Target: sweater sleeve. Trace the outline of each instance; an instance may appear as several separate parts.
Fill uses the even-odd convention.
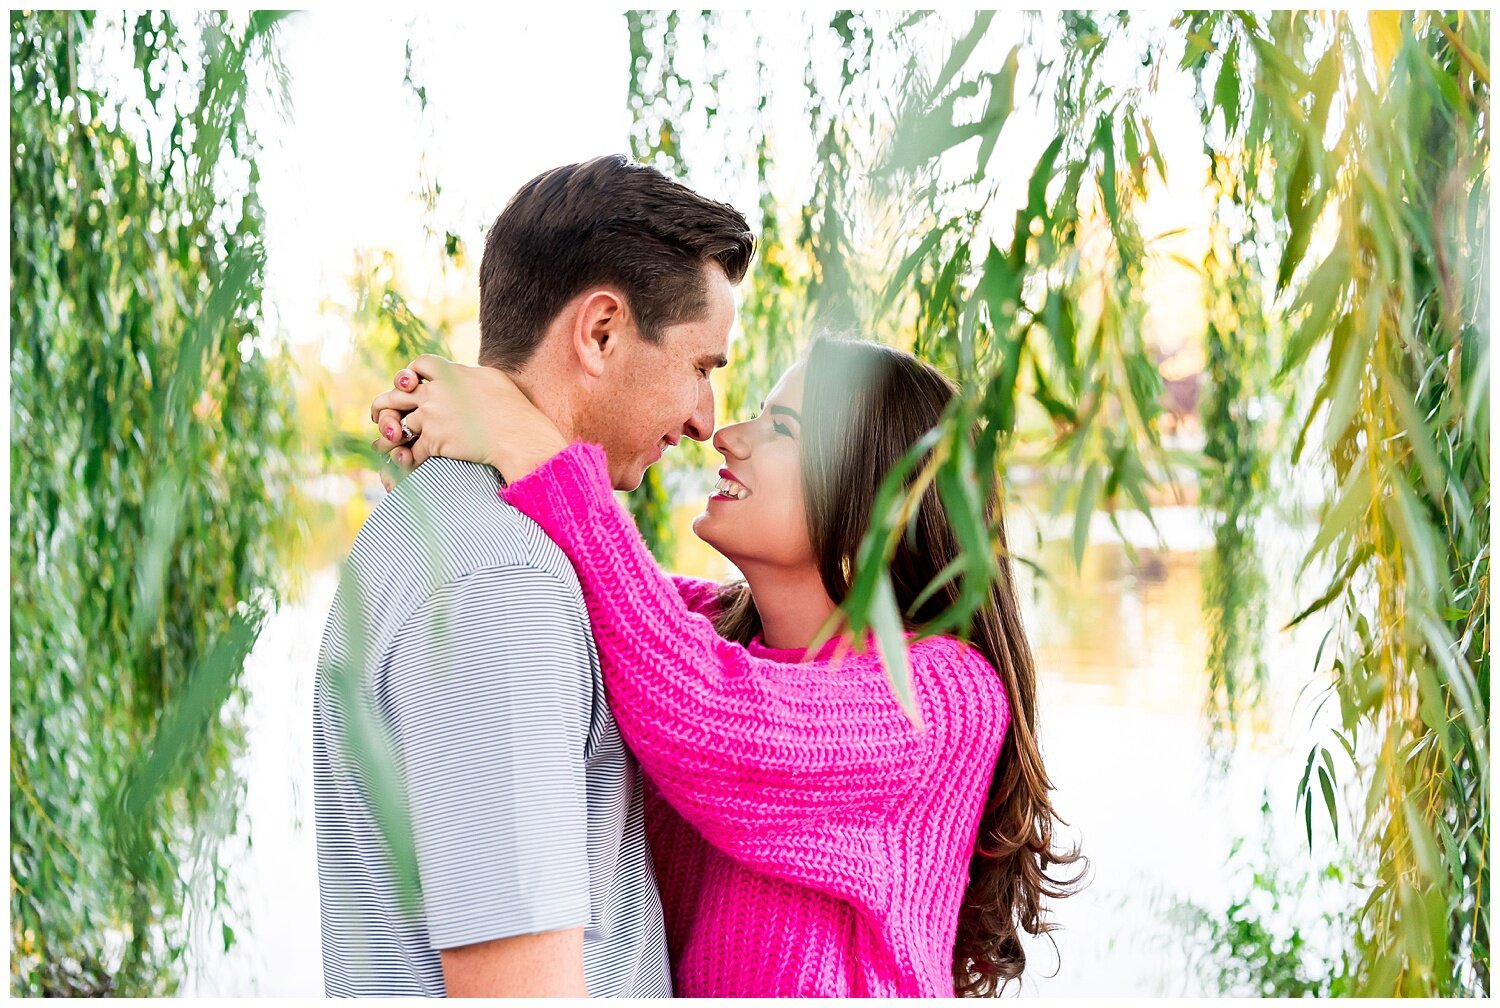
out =
[[[687,608],[694,613],[700,613],[712,619],[718,612],[721,585],[717,582],[673,574],[668,577]]]
[[[836,819],[879,814],[923,777],[929,739],[906,718],[873,654],[833,662],[790,664],[761,658],[715,634],[709,618],[692,612],[671,580],[661,572],[612,494],[601,448],[575,443],[503,492],[506,499],[536,521],[567,554],[577,570],[594,629],[608,696],[625,740],[666,799],[711,843],[734,855],[765,854]]]

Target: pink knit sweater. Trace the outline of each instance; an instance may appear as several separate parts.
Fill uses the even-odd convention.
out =
[[[833,658],[836,641],[805,662],[800,652],[734,644],[714,633],[715,584],[663,575],[613,496],[601,448],[576,443],[503,492],[505,499],[537,521],[570,558],[578,573],[597,641],[608,697],[622,734],[647,776],[647,816],[678,996],[953,996],[952,961],[959,908],[991,774],[1009,722],[1009,707],[1000,678],[977,651],[951,638],[931,638],[910,645],[910,667],[924,727],[917,729],[900,707],[874,649]]]

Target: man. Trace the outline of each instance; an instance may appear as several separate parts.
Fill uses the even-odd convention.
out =
[[[671,992],[661,912],[645,839],[638,772],[608,711],[582,593],[566,556],[535,525],[497,497],[502,476],[486,466],[433,457],[408,477],[373,512],[358,535],[323,638],[315,699],[315,797],[326,990],[329,995],[669,996]],[[735,309],[732,288],[747,270],[754,243],[743,216],[642,166],[613,155],[547,172],[518,191],[489,231],[480,272],[480,363],[506,371],[567,437],[602,444],[616,489],[635,489],[649,465],[683,436],[707,441],[714,429],[711,370],[723,365]],[[401,886],[401,849],[414,850],[415,886]],[[410,835],[410,848],[390,844],[381,822]],[[373,739],[388,739],[391,771],[384,771]]]

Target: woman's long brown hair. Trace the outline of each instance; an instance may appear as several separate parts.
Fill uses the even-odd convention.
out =
[[[1055,815],[1036,732],[1036,675],[1014,587],[1003,518],[995,494],[988,507],[999,543],[1001,575],[972,624],[967,640],[986,657],[1004,683],[1012,716],[993,774],[958,922],[953,965],[956,993],[967,996],[991,996],[1022,975],[1026,958],[1018,932],[1042,935],[1054,929],[1043,903],[1074,893],[1086,867],[1067,878],[1051,878],[1049,868],[1086,862],[1077,849],[1053,850]],[[812,346],[805,363],[801,452],[802,481],[813,547],[828,596],[840,605],[848,595],[855,556],[869,525],[877,488],[888,470],[940,419],[957,389],[941,372],[907,353],[873,343],[823,339]],[[894,592],[909,629],[917,629],[956,601],[957,584],[951,581],[913,612],[912,604],[961,548],[934,488],[929,487],[921,499],[912,534],[901,537],[890,567]],[[721,635],[747,644],[761,630],[760,617],[743,582],[725,586],[716,625]]]

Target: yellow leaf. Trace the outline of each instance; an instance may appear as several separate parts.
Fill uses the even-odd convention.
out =
[[[1378,80],[1382,85],[1388,79],[1395,57],[1400,48],[1402,40],[1401,19],[1402,11],[1395,10],[1371,11],[1367,14],[1370,31],[1375,67]]]

